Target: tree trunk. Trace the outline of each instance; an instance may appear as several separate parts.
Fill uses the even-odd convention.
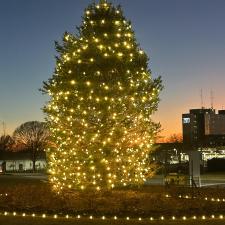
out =
[[[37,172],[36,171],[35,163],[36,161],[36,147],[34,144],[32,147],[32,155],[33,169],[33,173]]]
[[[35,159],[31,160],[33,161],[33,173],[37,172],[36,171],[35,162],[37,161]]]

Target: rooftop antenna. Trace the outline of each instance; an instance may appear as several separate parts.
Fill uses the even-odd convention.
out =
[[[214,107],[214,97],[212,89],[210,91],[210,97],[211,105],[211,109],[215,108]]]
[[[203,95],[203,92],[201,88],[200,92],[201,104],[201,108],[204,109]]]

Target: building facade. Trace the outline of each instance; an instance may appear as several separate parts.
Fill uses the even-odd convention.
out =
[[[182,114],[183,139],[183,143],[188,146],[195,148],[212,147],[221,146],[225,146],[225,110],[219,110],[217,114],[215,109],[208,108],[210,109],[200,108],[202,109],[192,109],[188,112],[190,113]]]
[[[0,152],[0,172],[31,172],[33,169],[33,163],[31,159],[31,154],[28,152]],[[45,171],[47,166],[45,152],[39,154],[35,163],[35,165],[36,171]]]

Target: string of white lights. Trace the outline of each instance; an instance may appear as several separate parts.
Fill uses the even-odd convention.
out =
[[[48,218],[59,219],[57,218],[64,219],[77,219],[100,220],[136,220],[140,221],[145,220],[143,221],[171,220],[207,220],[218,219],[222,220],[225,219],[225,217],[221,214],[215,215],[213,214],[208,216],[204,215],[200,216],[181,216],[183,217],[178,216],[174,216],[168,217],[164,216],[156,217],[146,217],[144,218],[140,217],[136,218],[132,217],[120,217],[116,216],[112,217],[107,217],[103,215],[104,216],[99,217],[95,217],[92,215],[87,216],[75,215],[68,215],[70,214],[61,215],[53,214],[55,215],[46,214],[42,214],[32,213],[28,214],[24,212],[24,213],[13,212],[9,212],[5,211],[6,212],[0,212],[0,216],[5,216],[24,217],[43,218],[43,219]]]
[[[172,196],[168,194],[166,194],[165,197],[167,198],[171,198],[175,197],[183,199],[194,199],[192,198],[196,199],[208,201],[219,202],[225,202],[225,198],[208,197],[200,198],[199,198],[195,196],[193,197],[189,195],[184,195]]]
[[[63,214],[65,215],[60,214],[60,215],[56,214],[52,215],[53,214],[39,214],[34,212],[32,213],[28,213],[22,212],[24,213],[18,212],[13,212],[3,211],[5,212],[0,212],[0,216],[11,216],[26,217],[47,218],[51,218],[58,219],[56,218],[75,219],[79,219],[84,218],[82,219],[96,220],[100,220],[98,219],[105,220],[134,220],[140,220],[138,221],[145,220],[151,220],[149,221],[158,220],[197,220],[221,219],[225,219],[224,215],[221,213],[217,213],[217,215],[212,214],[212,215],[205,216],[207,215],[197,216],[174,216],[176,215],[169,217],[164,216],[156,217],[143,217],[145,218],[140,217],[136,218],[127,216],[128,217],[118,217],[120,216],[109,217],[103,216],[99,217],[91,215],[75,215]],[[225,198],[214,198],[204,197],[206,198],[201,198],[201,200],[217,202],[225,202]],[[192,197],[188,195],[179,195],[176,197],[180,198],[185,199],[191,199]],[[8,192],[3,194],[0,194],[0,196],[9,196]],[[174,197],[166,193],[165,197],[168,198]],[[193,198],[197,199],[196,197]]]
[[[189,199],[196,199],[208,201],[219,202],[225,202],[225,198],[209,197],[205,196],[207,197],[201,198],[194,196],[193,197],[189,195],[182,195],[174,196],[167,194],[164,196],[167,198],[171,198],[175,197],[173,198]],[[6,197],[10,195],[7,193],[0,193],[1,198],[3,196],[4,198],[4,196]]]

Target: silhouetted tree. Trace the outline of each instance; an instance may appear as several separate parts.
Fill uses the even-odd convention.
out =
[[[0,138],[0,151],[5,151],[9,150],[10,147],[12,143],[12,139],[10,135],[2,135]]]
[[[16,129],[13,134],[14,145],[19,147],[15,148],[14,149],[18,151],[25,150],[30,152],[31,153],[31,157],[33,164],[33,172],[35,172],[35,163],[40,152],[42,152],[49,146],[50,142],[49,135],[49,131],[46,125],[47,124],[43,122],[33,121],[32,121],[24,123],[17,128]]]
[[[165,142],[168,143],[182,143],[183,141],[183,139],[182,134],[178,133],[177,134],[173,134],[168,137]]]

